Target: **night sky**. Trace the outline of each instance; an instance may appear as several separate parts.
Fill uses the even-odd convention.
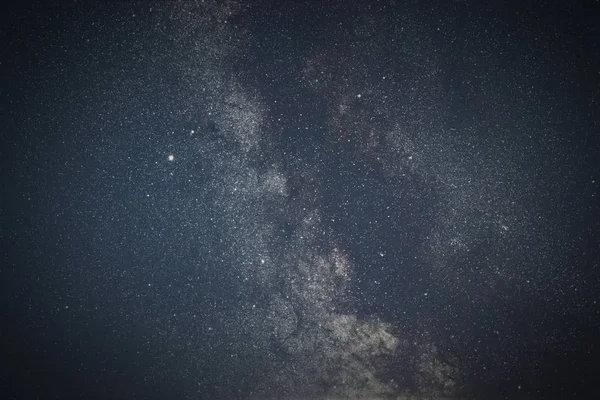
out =
[[[4,399],[573,399],[597,397],[600,354],[600,3],[589,2],[451,1],[188,1],[15,2],[1,17],[0,268],[0,396]]]

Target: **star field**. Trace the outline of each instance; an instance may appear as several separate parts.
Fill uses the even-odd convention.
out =
[[[429,5],[388,1],[339,3],[205,1],[21,5],[8,13],[8,44],[2,64],[8,71],[4,94],[1,207],[3,344],[3,392],[11,398],[360,399],[492,399],[583,398],[597,373],[600,275],[598,184],[600,65],[596,23],[598,5],[508,6],[456,2]]]

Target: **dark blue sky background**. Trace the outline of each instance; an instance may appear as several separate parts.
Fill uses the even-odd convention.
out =
[[[188,398],[192,399],[401,398],[513,399],[586,398],[598,373],[600,223],[598,189],[600,71],[597,3],[502,4],[382,2],[117,2],[21,4],[7,11],[3,22],[0,241],[2,391],[7,398]]]

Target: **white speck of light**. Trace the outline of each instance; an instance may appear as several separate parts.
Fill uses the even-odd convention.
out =
[[[174,161],[174,154],[173,156],[172,154],[168,156],[168,160],[170,161]]]
[[[357,98],[361,98],[362,96],[362,94],[357,94]]]

